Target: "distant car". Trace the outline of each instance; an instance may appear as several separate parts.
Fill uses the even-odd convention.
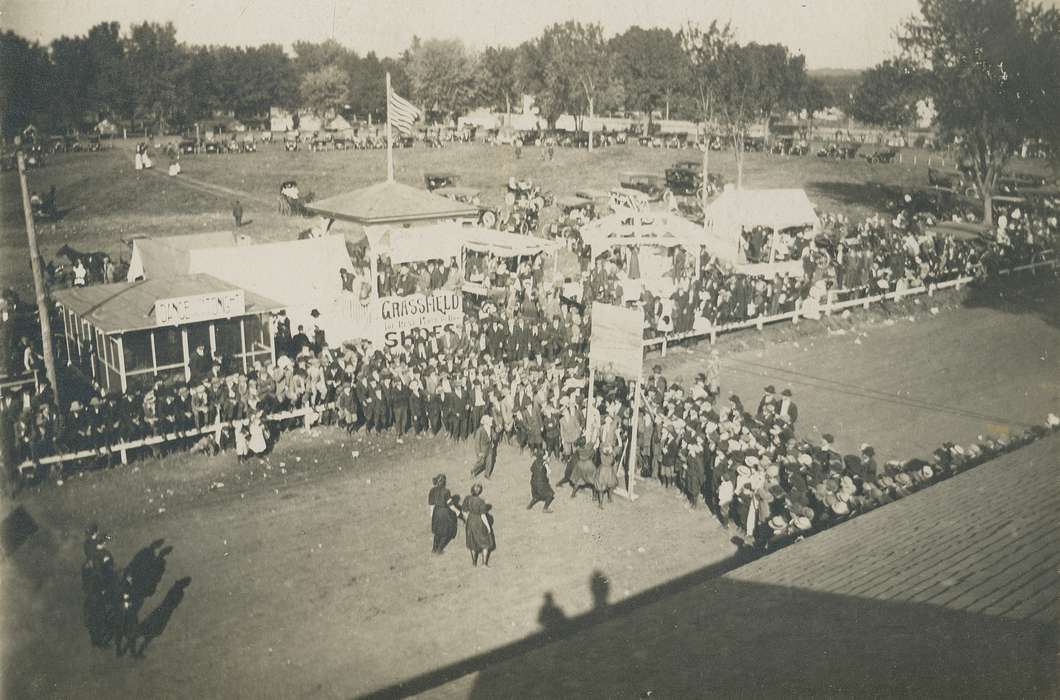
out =
[[[667,186],[666,179],[662,176],[649,173],[645,173],[625,172],[620,175],[620,184],[623,188],[638,191],[647,195],[650,200],[656,201],[662,198]]]
[[[441,188],[454,186],[458,179],[457,175],[450,173],[426,173],[424,176],[425,186],[428,191],[432,191]]]
[[[896,149],[891,148],[880,151],[876,151],[870,154],[863,154],[863,156],[868,163],[877,163],[888,164],[894,162],[898,154]]]
[[[666,186],[675,194],[701,198],[703,194],[702,161],[689,160],[678,162],[666,170]],[[711,173],[708,178],[708,196],[720,191],[724,184],[723,179],[720,175]]]
[[[452,200],[474,206],[479,210],[478,223],[486,228],[495,228],[499,217],[496,210],[481,203],[479,190],[470,187],[446,186],[434,189],[434,193]]]
[[[184,154],[192,154],[196,152],[197,144],[195,140],[190,138],[184,138],[179,143],[177,148],[179,153]]]

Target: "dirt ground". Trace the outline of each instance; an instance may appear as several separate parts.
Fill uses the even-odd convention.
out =
[[[505,645],[547,642],[549,622],[603,609],[648,590],[703,580],[736,565],[731,537],[703,510],[691,511],[677,495],[643,483],[635,503],[620,499],[599,511],[584,493],[574,500],[560,492],[553,515],[527,511],[529,458],[502,446],[494,479],[485,483],[485,498],[495,506],[498,547],[488,568],[472,568],[460,533],[442,557],[431,557],[427,494],[433,474],[446,472],[453,492],[467,494],[471,447],[441,439],[350,436],[333,429],[288,433],[265,463],[255,460],[239,465],[231,455],[209,459],[181,456],[73,477],[25,492],[16,499],[38,528],[1,561],[4,697],[335,697],[423,691],[502,659],[489,655]],[[922,456],[946,439],[961,442],[1043,421],[1060,403],[1056,283],[1038,283],[1019,295],[1008,287],[980,293],[962,309],[944,308],[935,316],[928,306],[895,314],[834,319],[828,326],[806,322],[787,332],[740,334],[722,342],[724,388],[755,402],[764,383],[793,387],[800,409],[799,432],[809,437],[833,431],[842,451],[873,442],[883,459]],[[92,649],[82,623],[79,573],[81,533],[91,519],[115,536],[110,545],[120,564],[158,537],[173,547],[159,591],[143,608],[153,610],[174,580],[192,577],[184,599],[142,661]],[[671,349],[663,363],[668,376],[687,380],[700,368],[707,346]]]

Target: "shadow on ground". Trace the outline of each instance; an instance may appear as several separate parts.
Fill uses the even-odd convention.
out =
[[[724,577],[644,605],[614,606],[611,616],[596,614],[576,635],[482,669],[472,687],[470,698],[524,697],[784,697],[1049,697],[1055,681],[1056,628],[1031,622],[1002,619],[926,605],[889,602],[744,582]]]
[[[1012,276],[991,279],[970,288],[964,303],[965,308],[986,308],[1013,314],[1033,314],[1054,328],[1060,328],[1060,283],[1056,273],[1048,269],[1041,269],[1036,272],[1024,271]]]
[[[723,574],[743,563],[737,556],[610,606],[606,572],[595,571],[587,583],[595,604],[590,612],[569,618],[548,592],[536,617],[543,631],[511,644],[372,693],[369,698],[403,697],[418,694],[489,699],[503,697],[672,698],[712,696],[769,698],[814,697],[919,697],[1001,698],[1049,697],[1055,688],[1056,626],[952,610],[938,606],[854,597],[739,580]]]

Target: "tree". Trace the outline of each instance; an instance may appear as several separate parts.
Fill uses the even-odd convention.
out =
[[[93,65],[94,81],[88,88],[89,101],[95,111],[110,116],[132,117],[135,105],[134,96],[125,55],[125,48],[121,35],[121,28],[119,22],[108,22],[95,25],[89,31],[86,37],[89,55]]]
[[[861,82],[854,91],[851,106],[851,116],[862,122],[892,128],[904,128],[914,124],[917,116],[916,104],[923,96],[922,77],[916,67],[910,61],[886,60],[864,72]]]
[[[477,91],[479,98],[488,104],[492,109],[504,109],[510,121],[512,104],[518,95],[518,81],[516,67],[519,50],[512,47],[488,47],[478,56],[477,69]]]
[[[46,51],[37,42],[31,43],[11,31],[0,33],[0,95],[4,96],[0,104],[1,131],[5,137],[17,134],[30,124],[41,124],[48,113],[51,66]]]
[[[349,101],[349,88],[346,74],[337,66],[329,65],[304,75],[301,80],[299,92],[303,105],[318,116],[323,117],[342,108]]]
[[[1026,139],[1056,131],[1056,120],[1060,110],[1060,93],[1056,92],[1060,73],[1060,54],[1057,37],[1060,33],[1060,11],[1021,0],[921,0],[921,16],[907,21],[898,40],[909,58],[927,71],[927,84],[937,111],[937,122],[944,137],[957,140],[983,202],[984,221],[993,222],[992,201],[998,180],[1010,158]]]
[[[571,113],[587,115],[590,119],[594,118],[598,102],[608,94],[612,77],[609,52],[604,39],[601,25],[569,21],[563,24],[555,24],[547,28],[537,42],[538,59],[541,72],[540,88]],[[589,132],[589,146],[592,151],[592,131],[590,127]]]
[[[374,116],[379,119],[385,119],[386,105],[385,78],[386,68],[383,62],[378,59],[374,52],[369,52],[358,63],[357,70],[351,75],[350,102],[354,112]]]
[[[411,85],[413,98],[424,105],[426,112],[454,119],[470,107],[476,93],[475,62],[460,39],[429,39],[421,42],[417,40],[406,54],[406,68]]]
[[[689,85],[698,118],[703,123],[703,206],[706,207],[711,135],[710,130],[715,118],[718,91],[721,84],[720,80],[721,58],[733,42],[730,25],[719,26],[715,20],[705,29],[690,23],[681,30],[679,37],[685,56]]]
[[[126,58],[130,82],[134,90],[135,114],[141,118],[157,121],[160,129],[166,130],[169,117],[180,109],[178,86],[178,78],[187,55],[183,46],[178,43],[173,23],[159,24],[145,22],[132,27],[127,41]]]
[[[521,86],[521,90],[534,96],[535,104],[540,116],[544,118],[549,128],[554,129],[557,121],[566,107],[567,87],[565,82],[561,85],[551,83],[545,69],[545,50],[542,46],[543,42],[540,37],[534,40],[523,43],[517,49],[515,64],[516,83]]]
[[[654,28],[646,30],[634,25],[624,33],[613,37],[610,42],[617,77],[624,89],[628,107],[648,113],[650,123],[653,111],[663,107],[666,120],[670,118],[671,102],[680,89],[687,84],[689,66],[682,45],[680,36],[668,29]]]
[[[742,187],[744,144],[752,124],[763,123],[767,138],[770,120],[779,109],[796,106],[805,80],[804,57],[791,56],[786,48],[778,44],[764,45],[752,43],[742,46],[734,44],[724,46],[719,54],[717,93],[719,112],[732,145],[737,166],[737,188]]]

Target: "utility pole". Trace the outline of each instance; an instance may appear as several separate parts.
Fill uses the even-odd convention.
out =
[[[26,175],[25,155],[20,149],[17,154],[17,161],[27,235],[29,245],[32,271],[42,338],[42,349],[47,377],[52,389],[54,401],[58,407],[60,394],[56,373],[50,325],[50,316],[46,300],[31,204]]]

